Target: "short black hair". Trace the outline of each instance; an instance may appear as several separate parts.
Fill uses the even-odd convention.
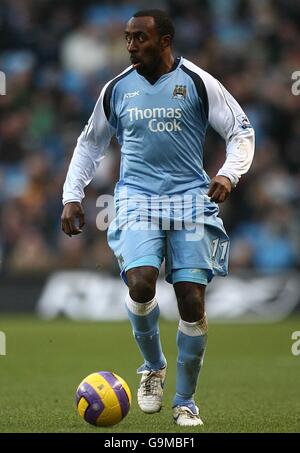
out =
[[[144,9],[146,10],[141,10],[135,13],[132,17],[136,18],[137,17],[151,17],[153,18],[158,32],[160,37],[166,35],[171,35],[171,39],[173,40],[175,34],[175,30],[174,26],[170,17],[165,11],[158,9]]]

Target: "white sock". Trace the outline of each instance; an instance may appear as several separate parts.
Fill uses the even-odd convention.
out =
[[[131,311],[133,314],[141,316],[145,316],[149,314],[158,305],[157,301],[155,297],[151,300],[147,302],[143,303],[140,303],[135,301],[131,298],[129,294],[128,294],[125,299],[126,305],[129,311]]]

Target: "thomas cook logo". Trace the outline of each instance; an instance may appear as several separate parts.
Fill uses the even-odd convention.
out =
[[[178,99],[184,100],[186,96],[186,86],[184,85],[176,85],[173,92],[173,96],[171,97]]]

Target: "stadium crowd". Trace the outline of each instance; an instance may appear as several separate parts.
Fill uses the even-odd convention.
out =
[[[116,142],[112,142],[95,178],[86,191],[84,206],[87,222],[83,234],[71,239],[61,232],[60,225],[62,186],[77,138],[89,117],[102,86],[129,65],[123,34],[124,24],[133,12],[149,6],[147,1],[130,1],[28,0],[7,0],[0,3],[0,69],[6,76],[6,94],[0,96],[0,273],[40,273],[62,268],[89,268],[118,273],[117,263],[106,242],[106,231],[98,231],[95,220],[99,210],[96,205],[96,198],[103,193],[112,193],[119,172],[119,148]],[[300,264],[300,97],[292,94],[292,73],[300,69],[300,3],[289,0],[153,0],[150,6],[169,10],[174,21],[176,31],[175,54],[185,56],[220,80],[244,108],[256,132],[256,155],[249,173],[243,177],[227,202],[220,206],[221,215],[232,241],[230,270],[251,269],[266,273],[298,268]],[[214,176],[225,158],[225,142],[210,128],[205,147],[205,168],[210,176]]]

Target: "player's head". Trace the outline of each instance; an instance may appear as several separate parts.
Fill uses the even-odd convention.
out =
[[[138,11],[128,22],[125,31],[125,37],[127,44],[127,49],[130,54],[130,58],[132,63],[141,74],[152,74],[162,60],[163,56],[171,52],[172,41],[175,33],[173,24],[167,13],[161,10],[153,9]]]

